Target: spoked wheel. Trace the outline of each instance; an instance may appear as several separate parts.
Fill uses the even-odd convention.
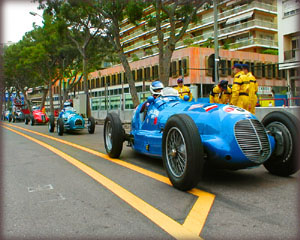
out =
[[[192,119],[188,115],[178,114],[179,115],[174,115],[168,120],[163,133],[162,147],[163,155],[163,163],[169,178],[175,188],[185,191],[189,190],[197,185],[202,175],[202,172],[204,161],[203,145],[197,127]]]
[[[63,119],[59,118],[57,121],[57,131],[59,136],[62,136],[64,132],[64,124]]]
[[[118,158],[122,152],[123,144],[125,136],[125,132],[122,126],[121,120],[117,114],[112,112],[113,113],[108,113],[108,114],[105,120],[104,127],[104,139],[105,147],[106,151],[110,157],[114,158]]]
[[[275,148],[271,156],[264,164],[265,167],[270,173],[281,176],[287,176],[291,175],[295,173],[299,170],[299,165],[297,157],[297,144],[299,128],[299,121],[296,117],[291,114],[287,112],[279,111],[275,111],[266,115],[262,121],[262,122],[266,129],[270,131],[275,140]]]
[[[55,119],[53,115],[52,114],[49,118],[49,121],[48,126],[49,132],[54,132],[55,126]]]
[[[95,132],[95,121],[94,117],[89,117],[88,119],[88,123],[87,128],[88,126],[88,131],[91,135],[92,134]]]

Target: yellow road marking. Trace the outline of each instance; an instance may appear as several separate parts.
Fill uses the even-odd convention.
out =
[[[53,152],[81,170],[88,175],[101,184],[141,213],[161,228],[172,236],[177,239],[187,239],[194,238],[201,239],[200,237],[183,226],[174,220],[158,210],[138,197],[119,185],[90,167],[76,159],[58,149],[51,146],[43,142],[18,131],[10,128],[6,126],[2,126],[5,128],[16,133],[42,146]]]
[[[192,231],[198,235],[200,235],[215,198],[215,195],[198,189],[193,189],[188,192],[198,197],[194,205],[188,215],[183,225],[188,229]],[[171,184],[168,178],[159,174],[150,171],[129,163],[119,159],[115,159],[111,158],[107,155],[102,153],[85,147],[80,145],[57,138],[41,133],[31,130],[14,125],[6,123],[8,125],[31,133],[42,136],[55,141],[63,143],[89,153],[100,157],[115,163],[132,170],[159,181],[167,184],[171,186]]]

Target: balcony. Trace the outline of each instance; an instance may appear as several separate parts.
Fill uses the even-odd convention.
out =
[[[300,49],[291,49],[293,50],[284,51],[284,61],[289,61],[287,62],[296,61],[300,59]]]
[[[218,33],[219,38],[223,36],[226,36],[231,33],[240,31],[241,30],[245,30],[249,28],[253,28],[256,27],[274,31],[277,31],[277,23],[270,22],[258,20],[259,19],[255,19],[247,22],[222,29],[219,30]]]
[[[256,46],[260,46],[269,48],[273,48],[277,49],[278,47],[278,42],[271,40],[264,39],[260,38],[252,38],[254,39],[249,39],[242,41],[229,44],[229,49],[234,50],[240,49],[242,48],[246,48],[254,45]]]

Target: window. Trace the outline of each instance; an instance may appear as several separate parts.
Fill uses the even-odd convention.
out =
[[[91,87],[91,80],[88,80],[88,89],[92,88]]]
[[[220,76],[227,76],[227,65],[226,67],[227,60],[225,59],[221,59],[219,66],[219,70]]]
[[[111,86],[111,81],[110,83],[111,77],[112,76],[106,76],[106,84],[107,86]]]
[[[133,81],[136,81],[136,70],[132,70],[131,72],[132,72]]]
[[[123,75],[124,83],[127,84],[128,82],[128,80],[124,71]]]
[[[146,67],[144,70],[144,77],[146,81],[150,80],[150,67]]]
[[[153,80],[157,80],[158,78],[158,65],[154,65],[156,66],[152,66],[152,76]]]
[[[98,78],[96,78],[96,88],[99,88],[100,86],[100,79]]]
[[[120,85],[122,84],[122,73],[118,73],[117,76],[117,84]]]
[[[91,82],[91,88],[94,89],[95,87],[95,79],[92,79]]]
[[[105,77],[101,77],[101,83],[100,87],[104,87],[105,85]]]
[[[262,76],[262,63],[260,62],[256,62],[255,66],[256,72],[256,78],[261,78]]]
[[[137,82],[139,82],[143,81],[143,69],[138,69],[137,72]]]
[[[172,77],[177,77],[179,72],[178,69],[178,61],[173,61],[171,62],[172,68],[171,66],[172,72]]]
[[[229,74],[229,77],[232,73],[232,64],[230,60],[227,60],[228,76]]]
[[[116,84],[116,74],[112,75],[112,86],[115,86]]]
[[[273,77],[273,73],[272,64],[273,63],[269,62],[265,65],[266,71],[265,69],[266,75],[265,73],[266,77],[266,78],[271,79]]]

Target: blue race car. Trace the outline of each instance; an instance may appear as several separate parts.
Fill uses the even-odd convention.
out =
[[[11,111],[9,110],[7,110],[3,112],[2,116],[2,120],[6,120],[10,122],[13,120],[13,115]]]
[[[76,131],[80,130],[85,129],[85,122],[84,118],[80,115],[76,113],[73,107],[65,107],[60,113],[57,120],[57,129],[58,135],[62,136],[65,130],[66,131]],[[93,134],[95,130],[95,120],[93,117],[89,117],[87,123],[88,133]],[[54,116],[50,116],[50,119],[48,127],[49,127],[49,132],[54,132],[55,126],[55,121]]]
[[[139,105],[133,114],[130,133],[126,133],[117,114],[113,112],[107,114],[104,126],[104,139],[106,151],[110,157],[117,158],[121,155],[124,140],[128,142],[131,147],[137,152],[154,157],[162,158],[167,175],[175,188],[186,191],[196,186],[201,177],[204,164],[215,168],[236,170],[255,167],[263,164],[270,173],[282,176],[288,176],[295,173],[299,170],[296,154],[299,122],[297,118],[289,113],[281,111],[274,111],[265,116],[261,122],[249,112],[236,106],[219,104],[187,102],[178,97],[178,93],[171,88],[164,88],[160,96],[155,99],[151,95],[146,102]]]

